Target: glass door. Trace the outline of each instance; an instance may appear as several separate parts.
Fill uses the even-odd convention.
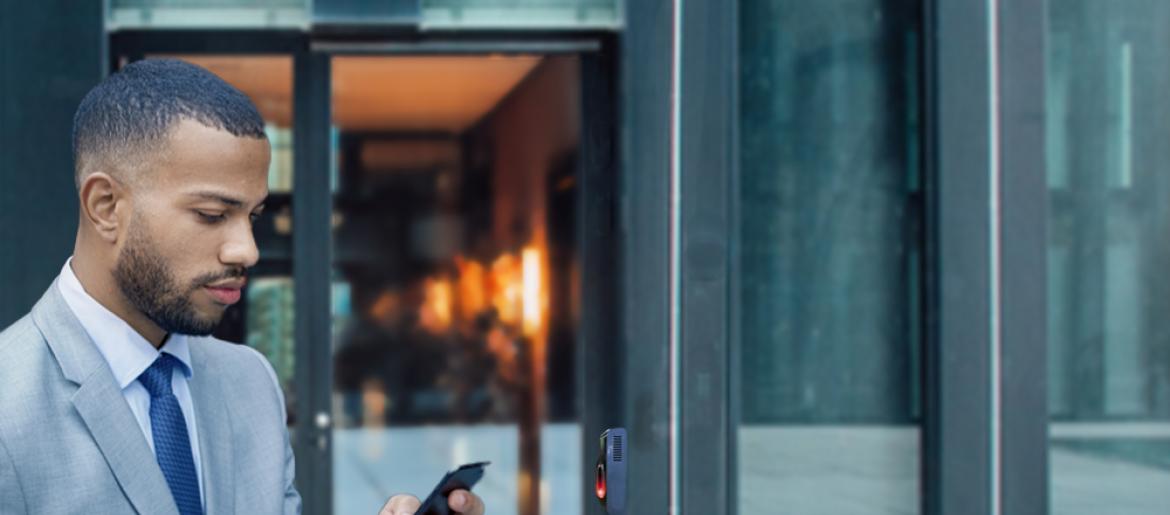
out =
[[[397,492],[425,496],[444,472],[464,463],[490,461],[485,478],[475,489],[493,513],[530,515],[582,513],[587,501],[583,444],[583,306],[581,217],[586,201],[582,188],[582,57],[576,54],[473,54],[335,55],[330,58],[331,240],[331,382],[328,413],[331,424],[331,485],[333,513],[370,513]]]
[[[733,323],[738,326],[739,378],[731,387],[740,407],[737,429],[737,512],[863,515],[920,513],[921,405],[924,250],[919,71],[921,25],[918,2],[885,0],[809,2],[778,0],[752,0],[739,3],[739,180],[732,202],[737,215],[734,253]]]

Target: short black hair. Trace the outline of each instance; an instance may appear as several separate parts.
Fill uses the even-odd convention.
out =
[[[182,119],[188,119],[209,127],[228,132],[238,137],[265,138],[265,123],[255,106],[246,95],[206,69],[178,59],[147,59],[130,64],[108,77],[88,92],[80,104],[74,117],[72,140],[76,183],[80,185],[82,178],[89,173],[92,163],[116,163],[134,165],[125,161],[142,157],[142,152],[157,149],[173,125]]]

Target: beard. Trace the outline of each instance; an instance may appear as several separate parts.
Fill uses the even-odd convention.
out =
[[[135,223],[128,233],[127,241],[115,264],[114,279],[125,298],[139,311],[166,332],[200,336],[210,335],[220,323],[223,312],[209,316],[201,315],[191,301],[192,295],[200,288],[213,282],[227,278],[242,277],[244,273],[243,269],[204,274],[185,284],[178,278],[169,264],[156,249],[154,243],[142,232],[140,223]]]

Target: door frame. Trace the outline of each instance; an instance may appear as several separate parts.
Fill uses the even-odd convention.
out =
[[[582,280],[583,312],[577,340],[577,387],[581,438],[582,478],[591,479],[592,463],[596,456],[596,436],[606,427],[624,425],[624,380],[600,381],[588,379],[610,376],[624,369],[624,359],[613,359],[625,348],[619,336],[619,285],[614,282],[621,269],[618,252],[625,244],[618,226],[621,176],[618,102],[620,49],[617,35],[609,31],[401,31],[389,34],[360,29],[348,31],[332,27],[319,33],[283,29],[121,30],[109,33],[108,71],[113,72],[125,64],[152,54],[243,56],[289,56],[293,61],[293,142],[294,162],[292,272],[294,287],[295,388],[293,406],[298,416],[290,435],[296,458],[297,486],[303,498],[303,510],[307,515],[332,513],[332,338],[330,294],[332,260],[331,193],[328,174],[316,172],[330,167],[331,57],[344,55],[383,56],[421,55],[574,54],[580,57],[581,140],[577,157],[580,182],[578,208],[578,240],[582,261]],[[590,481],[581,481],[582,513],[600,513]]]

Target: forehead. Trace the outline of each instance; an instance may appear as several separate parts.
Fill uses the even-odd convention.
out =
[[[265,197],[267,189],[267,174],[270,150],[268,141],[262,138],[238,137],[226,131],[206,126],[194,121],[184,119],[176,123],[169,131],[150,173],[156,188],[179,194],[196,189],[211,189],[231,191],[252,200]]]

